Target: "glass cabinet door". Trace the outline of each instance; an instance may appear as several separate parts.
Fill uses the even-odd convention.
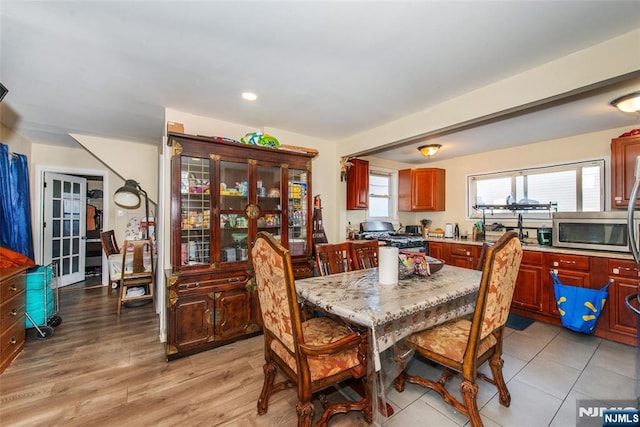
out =
[[[281,243],[282,233],[281,225],[282,221],[281,182],[281,169],[278,167],[270,167],[257,165],[257,181],[256,185],[257,199],[257,203],[260,209],[260,215],[257,219],[257,230],[271,233],[277,242]]]
[[[289,169],[288,196],[288,227],[289,249],[292,256],[301,255],[308,255],[306,250],[307,228],[307,219],[309,218],[308,205],[308,190],[307,174],[306,170]]]
[[[181,214],[181,265],[187,265],[210,264],[210,170],[209,159],[183,156],[181,160],[181,185],[180,192]]]
[[[249,176],[247,163],[240,163],[225,161],[220,161],[220,237],[220,262],[229,262],[244,261],[248,259],[248,235],[249,223],[244,209],[249,205]]]

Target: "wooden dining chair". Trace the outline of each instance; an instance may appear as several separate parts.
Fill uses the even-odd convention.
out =
[[[265,346],[264,384],[257,404],[258,414],[263,415],[268,411],[269,400],[272,394],[296,386],[298,401],[296,407],[299,426],[310,426],[314,416],[314,406],[311,400],[313,394],[351,378],[364,382],[365,397],[359,400],[333,403],[326,402],[324,410],[315,426],[325,426],[332,415],[354,410],[363,411],[364,419],[370,424],[372,420],[371,395],[372,384],[367,383],[367,334],[353,331],[343,324],[326,317],[316,317],[303,322],[300,315],[289,251],[277,243],[268,232],[259,232],[252,249],[252,260],[263,323]],[[277,368],[285,375],[283,380],[275,383]]]
[[[153,263],[153,245],[151,240],[146,239],[144,240],[125,240],[122,253],[122,264],[119,297],[117,311],[117,315],[120,316],[121,308],[124,303],[145,300],[151,300],[155,308],[155,277]],[[141,289],[145,292],[140,294]]]
[[[315,260],[318,276],[324,276],[353,270],[353,263],[351,255],[350,246],[348,242],[344,242],[335,244],[325,243],[315,245]]]
[[[352,261],[353,261],[353,269],[356,270],[374,268],[378,267],[379,240],[359,240],[349,242]]]
[[[458,411],[467,416],[474,427],[483,425],[476,402],[478,387],[476,381],[478,377],[496,386],[498,390],[500,404],[506,407],[510,405],[511,398],[502,374],[502,348],[503,332],[507,319],[522,256],[522,248],[516,232],[507,232],[492,246],[487,249],[485,267],[483,271],[475,309],[471,320],[464,318],[455,319],[435,327],[413,334],[405,340],[406,344],[415,349],[416,354],[445,368],[439,380],[435,381],[403,371],[394,382],[397,391],[402,392],[407,381],[436,391]],[[455,398],[445,387],[447,382],[457,373],[462,374],[461,390],[463,402]],[[477,370],[485,361],[489,361],[493,379]]]
[[[104,252],[108,259],[110,255],[118,254],[120,253],[120,249],[116,241],[115,236],[114,230],[108,230],[100,233],[101,245]],[[108,272],[108,294],[111,295],[113,290],[111,289],[119,287],[120,283],[120,276],[112,277],[111,273],[111,269],[109,267]]]

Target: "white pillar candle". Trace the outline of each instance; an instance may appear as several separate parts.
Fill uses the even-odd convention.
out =
[[[393,285],[398,283],[398,261],[399,250],[395,247],[379,247],[379,256],[378,279],[380,284],[387,285]]]

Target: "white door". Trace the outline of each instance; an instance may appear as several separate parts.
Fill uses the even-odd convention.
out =
[[[64,286],[81,281],[85,279],[86,217],[86,178],[45,172],[43,193],[44,197],[43,251],[44,266],[55,262],[58,266],[58,286]]]

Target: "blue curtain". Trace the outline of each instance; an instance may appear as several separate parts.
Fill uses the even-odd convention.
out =
[[[21,253],[29,258],[34,259],[33,241],[31,223],[30,192],[28,165],[27,156],[20,154],[10,154],[7,145],[0,143],[0,244],[14,251]]]

